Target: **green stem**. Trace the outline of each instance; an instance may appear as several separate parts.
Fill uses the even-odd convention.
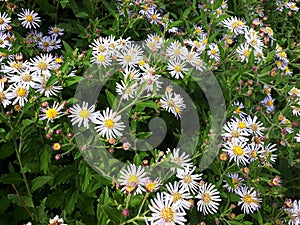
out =
[[[138,211],[138,212],[137,216],[138,218],[144,205],[146,201],[149,196],[149,192],[147,192],[144,198],[140,207]]]

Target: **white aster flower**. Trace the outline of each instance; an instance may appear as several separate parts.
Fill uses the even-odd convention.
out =
[[[171,198],[166,198],[163,193],[157,193],[157,197],[155,199],[151,199],[150,202],[149,208],[152,213],[151,217],[146,220],[151,221],[151,225],[174,225],[176,224],[185,225],[186,219],[183,217],[187,214],[185,212],[181,212],[178,210],[179,206],[175,204],[173,204],[173,202]]]
[[[247,186],[245,186],[239,190],[237,194],[241,197],[241,199],[238,203],[238,205],[242,205],[241,208],[244,213],[247,214],[253,213],[259,209],[260,207],[261,198],[258,198],[256,191],[252,188],[249,191]]]
[[[201,180],[202,174],[193,174],[194,170],[195,172],[196,167],[191,167],[191,168],[188,166],[183,169],[178,170],[176,176],[176,177],[180,179],[179,183],[181,187],[186,189],[190,191],[190,193],[194,194],[198,192],[199,190],[199,181]]]
[[[135,194],[140,194],[145,190],[144,186],[147,180],[147,178],[146,173],[144,169],[141,165],[139,166],[138,167],[133,164],[131,164],[124,168],[120,171],[120,177],[117,181],[121,184],[120,185],[124,186],[121,190],[125,193],[130,193],[135,190]]]
[[[180,168],[175,167],[171,168],[171,171],[175,171],[175,169],[179,170],[184,168],[187,167],[192,167],[193,164],[192,164],[190,156],[184,152],[183,151],[181,155],[180,152],[180,148],[174,148],[172,152],[171,151],[168,147],[166,154],[169,154],[170,152],[170,161],[177,164],[179,167],[183,167],[181,168]]]
[[[95,129],[99,134],[99,135],[108,139],[113,138],[117,138],[121,136],[122,135],[121,131],[123,131],[125,127],[124,123],[120,121],[121,119],[121,115],[117,115],[115,111],[114,113],[113,110],[107,107],[105,111],[104,109],[102,114],[98,113],[96,119],[95,117],[94,123],[99,125],[95,127]]]
[[[36,84],[34,88],[35,90],[36,88],[37,92],[44,94],[44,96],[48,97],[53,96],[57,96],[59,92],[63,89],[63,87],[59,85],[57,85],[58,81],[55,82],[51,85],[47,87],[46,85],[48,81],[48,79],[44,78],[45,79],[40,79]]]
[[[82,106],[81,108],[81,106],[77,104],[72,106],[70,109],[70,114],[68,117],[72,118],[71,121],[73,126],[77,124],[78,124],[78,127],[80,127],[82,123],[84,127],[88,129],[89,127],[89,122],[92,121],[92,123],[95,119],[97,114],[95,112],[95,105],[90,105],[92,106],[88,107],[88,102],[83,101]]]
[[[210,59],[215,59],[217,61],[221,60],[220,59],[220,52],[217,44],[213,43],[212,43],[208,45],[209,49],[207,52],[208,55]]]
[[[128,84],[124,84],[126,83],[122,80],[121,79],[121,83],[116,83],[116,92],[120,95],[122,99],[127,100],[129,100],[131,98],[135,98],[137,90],[137,87],[138,83],[136,82]]]
[[[243,183],[244,179],[240,177],[239,176],[237,173],[229,174],[228,172],[227,177],[231,179],[232,186],[231,184],[226,181],[228,180],[224,180],[222,181],[226,183],[223,186],[225,189],[226,187],[229,192],[233,192],[237,194],[239,190],[240,190],[242,186],[242,181]]]
[[[11,102],[12,101],[8,100],[12,98],[11,93],[7,92],[10,90],[8,89],[4,91],[4,82],[1,82],[0,80],[0,102],[4,107],[5,109],[6,107],[6,106],[10,104]]]
[[[185,211],[183,210],[187,210],[189,209],[191,205],[189,201],[187,200],[192,199],[192,198],[191,194],[188,191],[188,190],[182,187],[180,187],[180,185],[176,180],[173,184],[171,183],[166,184],[166,189],[167,187],[168,192],[165,193],[166,197],[166,198],[170,198],[174,204],[178,205],[179,210],[183,212]]]
[[[227,152],[230,158],[229,161],[233,161],[232,160],[236,162],[238,166],[241,164],[245,165],[249,163],[248,159],[248,155],[249,153],[247,147],[246,149],[247,142],[245,142],[238,140],[232,140],[232,141],[224,143],[223,146],[225,149],[222,150],[225,152]]]
[[[160,106],[165,109],[169,112],[171,112],[177,117],[175,118],[181,117],[182,112],[185,108],[186,106],[182,97],[180,94],[177,94],[173,92],[165,92],[165,97],[163,97],[160,101],[162,105]]]
[[[246,23],[245,21],[240,19],[236,17],[233,17],[226,19],[222,21],[223,26],[229,29],[230,31],[235,33],[236,34],[243,34],[246,27]]]
[[[220,194],[219,196],[220,192],[215,188],[215,185],[210,183],[206,183],[202,186],[200,186],[199,192],[196,197],[198,199],[197,206],[198,211],[202,212],[205,214],[203,215],[209,214],[213,214],[217,212],[219,205],[220,200],[221,202]]]
[[[265,127],[264,127],[262,122],[258,120],[257,116],[254,116],[253,118],[250,116],[246,116],[248,117],[245,117],[246,122],[249,129],[248,130],[249,133],[257,135],[261,137],[263,136],[263,132],[265,129]]]
[[[8,94],[9,100],[15,99],[14,100],[12,103],[13,105],[18,104],[21,106],[24,106],[25,102],[29,101],[28,100],[29,90],[25,85],[21,85],[17,83],[16,83],[9,87],[10,94]]]
[[[296,142],[300,143],[300,132],[296,134],[294,138],[296,141]]]
[[[0,31],[5,31],[7,26],[8,26],[11,21],[11,19],[6,12],[0,12]]]
[[[49,107],[49,105],[45,108],[41,108],[40,110],[44,113],[39,116],[41,117],[40,120],[44,120],[47,119],[47,122],[54,122],[54,119],[56,119],[64,113],[60,111],[63,108],[64,104],[59,105],[59,103],[55,101],[52,107]]]
[[[41,26],[36,22],[40,22],[41,21],[40,18],[37,13],[36,14],[33,10],[31,11],[28,9],[22,9],[22,12],[18,14],[18,18],[22,25],[23,26],[30,29],[35,28]]]
[[[186,66],[184,61],[177,59],[169,59],[167,67],[167,69],[172,77],[176,77],[174,78],[177,79],[182,78],[183,79],[185,74],[190,70],[184,66]]]
[[[248,60],[250,56],[252,50],[248,43],[244,43],[246,44],[241,44],[236,50],[237,55],[238,53],[238,57],[241,61],[242,62],[246,61],[244,62],[248,63]]]
[[[36,58],[31,59],[31,68],[30,66],[31,72],[32,70],[34,74],[43,75],[48,79],[51,75],[51,69],[52,71],[55,67],[55,63],[54,58],[51,54],[41,54],[41,55],[34,57]]]
[[[277,155],[273,153],[277,150],[276,145],[276,144],[269,143],[267,146],[262,149],[260,156],[263,160],[264,159],[263,163],[266,164],[274,164],[276,161]]]

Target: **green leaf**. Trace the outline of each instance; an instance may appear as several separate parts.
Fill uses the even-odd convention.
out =
[[[69,77],[65,80],[64,85],[64,87],[68,87],[79,82],[81,79],[82,81],[82,77],[78,76],[71,76],[73,77]]]
[[[160,107],[154,102],[152,101],[144,101],[142,102],[138,102],[136,105],[136,106],[141,107],[147,107],[157,109]]]
[[[12,144],[10,143],[5,143],[7,144],[3,144],[1,147],[1,150],[0,159],[2,159],[6,158],[14,153],[14,148]]]
[[[22,124],[25,126],[27,126],[35,122],[29,119],[24,119],[23,121],[22,119]]]
[[[23,182],[21,175],[18,173],[9,173],[11,174],[6,174],[1,176],[0,178],[0,182],[4,184],[15,184]]]
[[[69,195],[65,198],[65,206],[64,211],[68,214],[72,213],[74,211],[75,205],[78,199],[78,195],[77,191],[71,191]]]
[[[107,99],[109,106],[113,108],[115,101],[115,96],[107,89],[105,89],[105,91]]]
[[[69,0],[59,0],[60,3],[63,9],[66,7],[69,2]]]
[[[55,84],[56,81],[57,83],[58,79],[56,75],[53,75],[47,80],[46,87],[49,87]]]
[[[46,173],[48,172],[48,170],[51,154],[51,147],[49,145],[45,145],[44,149],[40,151],[42,151],[42,153],[40,157],[40,167],[43,172]]]
[[[76,17],[81,18],[86,18],[90,15],[85,12],[81,12],[77,14],[76,13]]]
[[[86,225],[86,224],[80,221],[76,221],[76,225]]]
[[[47,183],[53,179],[51,176],[41,176],[39,177],[38,177],[32,180],[32,190],[33,192],[42,187]]]
[[[112,14],[115,18],[119,16],[117,14],[116,11],[113,6],[115,6],[115,2],[113,1],[111,1],[111,6],[107,1],[103,1],[104,6],[106,7],[111,14],[111,16]]]
[[[69,44],[67,42],[63,41],[62,40],[64,48],[66,52],[66,55],[70,57],[71,58],[73,58],[73,50]]]
[[[112,222],[117,225],[120,224],[121,216],[122,215],[120,211],[116,209],[106,205],[102,205],[103,208],[105,213],[106,213]]]
[[[19,198],[16,194],[8,194],[7,197],[12,202],[15,204],[16,204],[21,207],[23,207],[23,206]],[[33,208],[34,206],[32,200],[29,196],[20,196],[21,198],[24,202],[27,207],[31,207]]]

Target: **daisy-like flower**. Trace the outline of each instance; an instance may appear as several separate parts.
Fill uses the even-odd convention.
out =
[[[9,90],[10,92],[9,96],[9,100],[13,99],[15,100],[11,103],[14,105],[19,104],[20,106],[24,106],[25,102],[29,101],[28,100],[28,96],[29,92],[28,88],[24,85],[21,85],[16,83],[11,86],[10,86]]]
[[[107,52],[101,53],[93,52],[92,54],[91,61],[90,59],[91,63],[92,63],[102,66],[105,68],[108,66],[110,66],[112,61],[111,57],[106,53]]]
[[[123,70],[125,71],[122,71],[122,73],[124,77],[124,79],[125,81],[129,79],[130,81],[133,80],[137,79],[139,78],[141,74],[140,74],[139,70],[138,70],[133,67],[128,67]]]
[[[6,107],[6,106],[10,104],[12,102],[9,99],[13,98],[11,97],[11,93],[8,93],[9,90],[5,90],[4,92],[4,82],[1,82],[0,80],[0,102],[4,107],[5,109]]]
[[[238,115],[242,118],[248,115],[246,114],[248,113],[243,112],[242,110],[244,107],[243,103],[238,102],[240,101],[236,101],[231,105],[235,107],[236,107],[234,111],[232,112]]]
[[[184,52],[185,52],[185,47],[182,47],[180,42],[179,41],[175,41],[170,44],[171,45],[167,47],[166,51],[166,55],[172,59],[177,59],[182,57]]]
[[[118,95],[121,95],[121,98],[125,100],[129,100],[129,98],[135,98],[136,92],[138,90],[136,90],[138,83],[136,82],[129,84],[124,84],[126,83],[122,80],[121,79],[121,83],[116,83],[116,93],[117,91]]]
[[[224,133],[222,133],[222,136],[227,139],[232,140],[236,140],[247,141],[249,140],[248,136],[250,135],[248,131],[247,126],[244,122],[238,120],[238,119],[234,119],[232,120],[227,122],[223,127]]]
[[[169,112],[172,112],[176,117],[176,118],[180,117],[183,110],[186,106],[184,103],[184,101],[180,94],[177,94],[173,92],[165,92],[165,96],[167,97],[163,97],[160,101],[161,103],[161,107],[165,109]]]
[[[121,115],[117,115],[115,111],[114,113],[113,110],[107,107],[106,110],[103,110],[103,114],[98,113],[96,119],[95,117],[94,123],[99,125],[95,127],[95,129],[99,134],[99,135],[108,139],[113,138],[117,138],[121,136],[122,135],[121,131],[123,131],[125,127],[124,123],[121,121]]]
[[[48,79],[44,79],[39,79],[34,88],[38,91],[36,92],[42,93],[47,97],[53,96],[57,96],[58,94],[63,88],[62,86],[58,85],[58,81],[57,81],[51,85],[47,87],[46,85],[48,81]],[[34,74],[33,75],[34,77]]]
[[[40,110],[44,113],[40,115],[40,120],[44,120],[47,119],[47,122],[54,122],[54,119],[57,119],[61,114],[62,116],[63,112],[61,112],[62,107],[63,109],[64,104],[59,105],[59,103],[55,101],[52,107],[49,107],[49,105],[45,108],[40,108]]]
[[[264,160],[263,163],[266,164],[274,164],[276,161],[277,155],[272,152],[275,152],[277,150],[276,145],[276,144],[269,143],[266,147],[265,146],[261,152],[260,157]]]
[[[299,10],[299,6],[298,8],[295,2],[289,2],[287,5],[287,6],[291,11],[298,12]]]
[[[197,203],[197,210],[204,213],[204,215],[209,214],[213,214],[217,212],[219,205],[220,200],[221,202],[220,194],[219,196],[220,192],[215,188],[215,185],[210,183],[206,183],[202,186],[200,186],[200,188],[199,192],[196,197],[196,198],[200,200]]]
[[[240,177],[239,176],[237,173],[232,173],[234,174],[227,174],[228,178],[230,178],[232,185],[231,184],[226,181],[228,180],[223,180],[224,184],[225,183],[223,186],[225,189],[226,187],[229,192],[233,192],[237,194],[239,190],[240,190],[242,186],[242,181],[243,183],[244,179]]]
[[[263,132],[265,128],[266,127],[264,127],[262,122],[258,120],[257,116],[255,116],[252,118],[251,116],[247,116],[245,119],[248,127],[249,128],[248,131],[249,133],[257,135],[261,137],[263,136]]]
[[[208,44],[210,45],[208,46],[210,50],[207,51],[207,55],[208,54],[210,59],[216,59],[214,60],[219,61],[220,59],[220,54],[219,49],[217,44],[213,43],[210,43],[212,44]]]
[[[160,49],[162,48],[163,42],[162,37],[161,37],[157,34],[149,34],[147,37],[146,41],[146,45],[148,46],[151,51],[155,52]]]
[[[241,197],[241,199],[238,203],[238,205],[242,205],[241,208],[244,213],[247,214],[253,213],[259,209],[260,207],[261,198],[258,198],[256,191],[252,187],[249,191],[247,186],[245,186],[239,190],[237,194]]]
[[[21,21],[22,26],[26,27],[24,28],[34,29],[40,26],[40,25],[37,23],[41,21],[40,18],[37,13],[36,13],[32,10],[31,12],[30,9],[22,9],[22,12],[18,14],[18,18],[20,22]]]
[[[175,79],[184,78],[184,75],[189,69],[185,67],[185,62],[178,59],[173,59],[175,60],[169,59],[167,69],[172,77],[175,77]]]
[[[52,224],[59,225],[68,225],[66,224],[65,224],[64,220],[57,215],[54,217],[54,218],[49,220],[49,224],[52,225]]]
[[[182,187],[180,187],[180,185],[176,180],[173,184],[171,183],[166,184],[166,189],[167,187],[168,192],[165,193],[166,197],[166,198],[170,198],[174,204],[178,205],[179,210],[183,212],[185,211],[183,210],[187,210],[189,209],[191,205],[189,201],[187,200],[192,199],[192,198],[191,194],[188,191],[188,190]]]
[[[63,36],[64,32],[64,29],[60,28],[56,26],[50,26],[48,30],[48,34],[50,35],[54,35]]]
[[[147,192],[153,192],[158,190],[162,184],[162,182],[160,178],[155,178],[157,179],[153,180],[148,177],[146,180],[145,185],[144,185]]]
[[[155,86],[157,90],[161,88],[161,86],[162,82],[158,80],[161,76],[157,74],[153,75],[148,73],[143,73],[141,78],[140,79],[140,86],[142,86],[146,85],[145,88],[146,91],[148,92],[152,92]]]
[[[145,190],[144,186],[148,178],[147,179],[146,173],[144,169],[141,165],[139,166],[138,167],[133,164],[131,164],[124,168],[122,169],[120,173],[120,177],[117,181],[121,184],[119,185],[125,186],[120,190],[123,191],[125,193],[130,193],[135,190],[135,194],[140,194]]]
[[[51,70],[55,68],[55,64],[53,56],[50,54],[42,54],[39,56],[34,57],[36,58],[31,59],[31,67],[30,67],[34,74],[42,75],[46,76],[47,80],[51,75]]]
[[[190,191],[190,193],[194,194],[198,192],[199,190],[199,181],[201,180],[202,174],[193,174],[194,170],[195,172],[196,167],[190,167],[188,166],[183,169],[178,170],[176,176],[176,177],[180,179],[179,183],[181,187]]]
[[[8,65],[4,64],[1,69],[0,71],[8,74],[7,75],[7,76],[14,75],[14,73],[18,73],[23,71],[29,67],[29,64],[26,60],[25,62],[21,61],[16,61],[12,59],[7,62]]]
[[[11,19],[6,12],[2,12],[4,13],[0,13],[0,31],[5,31],[7,26],[8,26],[11,21]]]
[[[179,206],[175,204],[173,204],[173,202],[171,198],[166,198],[163,193],[157,193],[157,197],[155,199],[151,199],[150,202],[149,208],[152,213],[151,217],[146,220],[152,223],[150,224],[153,225],[159,225],[157,224],[164,225],[174,225],[176,224],[185,225],[186,220],[184,216],[187,214],[184,212],[179,211]]]
[[[187,167],[192,167],[193,164],[192,164],[190,156],[184,152],[183,151],[181,155],[180,152],[180,148],[174,148],[172,152],[171,151],[168,147],[166,154],[169,154],[170,152],[170,161],[177,164],[179,167],[183,167],[181,168],[180,168],[175,167],[171,168],[171,171],[175,171],[176,168],[177,168],[177,170]]]
[[[251,28],[245,32],[245,38],[246,42],[254,48],[257,49],[259,49],[263,47],[263,43],[261,39],[259,38],[258,34],[257,30],[256,32],[253,28]]]
[[[244,43],[246,44],[241,44],[236,50],[237,55],[238,53],[238,57],[241,61],[242,62],[246,61],[244,62],[248,63],[248,60],[250,56],[252,50],[248,43]]]
[[[78,124],[78,127],[80,127],[82,123],[84,127],[88,129],[89,127],[89,121],[91,121],[93,122],[97,114],[95,112],[95,105],[90,105],[92,106],[88,107],[88,103],[84,101],[82,104],[82,108],[81,106],[77,104],[70,108],[70,113],[72,114],[67,117],[73,118],[71,120],[73,126],[77,124]]]
[[[291,200],[290,199],[290,204],[291,206],[287,208],[284,209],[287,214],[288,212],[289,217],[289,221],[288,224],[291,225],[299,225],[300,223],[300,200],[294,200],[293,204]]]
[[[275,108],[274,103],[275,99],[272,98],[271,95],[268,95],[268,96],[264,98],[261,102],[266,108],[267,111],[270,112],[274,111]]]
[[[245,165],[249,163],[248,159],[248,155],[249,153],[247,148],[246,147],[247,142],[243,142],[239,140],[232,140],[231,142],[227,142],[223,144],[223,147],[226,148],[222,150],[225,152],[227,152],[230,158],[229,161],[233,161],[232,160],[236,162],[238,166],[241,164]]]
[[[226,19],[222,21],[223,26],[229,29],[230,31],[235,33],[236,34],[243,34],[246,27],[244,20],[239,19],[236,17],[232,17],[227,19]]]
[[[13,76],[9,79],[9,82],[14,83],[18,83],[25,86],[29,89],[29,87],[35,88],[37,84],[38,81],[39,83],[42,79],[41,77],[35,74],[32,74],[30,70],[28,69],[26,69],[18,74]]]
[[[252,162],[256,160],[257,158],[258,160],[258,156],[263,153],[263,147],[262,147],[263,145],[255,143],[256,142],[253,142],[249,144],[245,147],[248,149],[249,155],[248,153],[249,157],[249,162]]]
[[[161,22],[162,18],[160,14],[157,10],[152,10],[154,11],[148,11],[147,13],[147,17],[151,24],[157,24]]]
[[[187,51],[183,53],[182,61],[183,60],[187,62],[193,66],[195,66],[198,60],[201,60],[199,54],[197,52],[190,50],[192,51]]]
[[[4,33],[0,31],[0,48],[4,48],[9,49],[11,46],[11,44],[7,39],[8,36]]]
[[[120,65],[125,68],[129,66],[133,66],[138,64],[138,62],[144,58],[142,56],[143,52],[139,45],[129,44],[123,49],[119,52],[117,54],[118,57],[117,60]]]
[[[298,88],[294,87],[287,93],[291,96],[295,96],[300,97],[300,90]]]

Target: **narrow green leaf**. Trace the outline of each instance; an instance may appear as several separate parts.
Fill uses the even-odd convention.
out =
[[[32,190],[33,192],[42,187],[47,183],[53,179],[51,176],[41,176],[39,177],[38,177],[32,180]]]
[[[5,174],[0,177],[0,182],[4,184],[14,184],[21,183],[23,181],[21,175],[18,173],[12,173],[8,174]]]

